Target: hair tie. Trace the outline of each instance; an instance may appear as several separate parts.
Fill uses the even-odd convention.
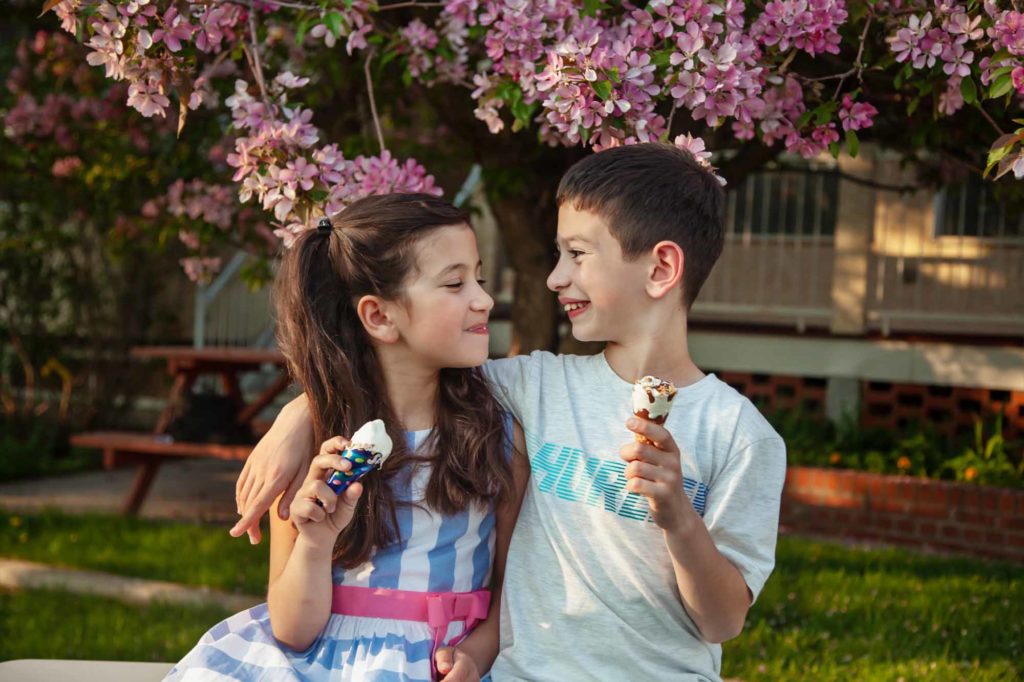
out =
[[[318,233],[330,233],[333,229],[333,225],[330,219],[326,217],[321,218],[317,225],[317,229]]]

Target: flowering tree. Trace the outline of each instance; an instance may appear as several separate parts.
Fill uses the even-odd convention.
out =
[[[1014,3],[971,0],[769,0],[657,0],[613,3],[600,0],[392,0],[46,0],[66,31],[79,35],[88,48],[87,63],[104,68],[107,77],[128,83],[126,102],[147,117],[175,118],[179,133],[199,107],[226,108],[231,117],[228,163],[242,203],[254,202],[271,214],[274,233],[286,245],[319,214],[335,211],[365,194],[388,191],[441,191],[423,164],[393,151],[417,146],[428,155],[482,162],[496,212],[521,279],[514,318],[525,348],[551,345],[554,316],[542,283],[552,228],[549,193],[564,166],[584,150],[669,138],[703,157],[705,141],[722,154],[722,174],[734,182],[782,151],[812,157],[824,152],[857,154],[862,134],[910,153],[921,149],[994,176],[1024,174],[1024,119],[1013,119],[1024,90],[1024,16]],[[419,141],[425,128],[436,132]]]

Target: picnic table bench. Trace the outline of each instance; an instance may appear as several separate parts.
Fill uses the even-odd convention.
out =
[[[105,469],[110,469],[122,464],[134,464],[138,466],[132,486],[122,506],[122,513],[133,515],[139,512],[162,462],[165,457],[205,457],[232,460],[244,460],[251,452],[253,445],[189,442],[175,441],[167,432],[176,408],[191,389],[197,379],[204,374],[215,374],[221,377],[223,389],[235,408],[236,423],[253,426],[254,418],[288,386],[289,382],[283,355],[279,351],[247,348],[198,348],[173,346],[133,347],[131,356],[142,359],[164,359],[174,380],[167,403],[152,432],[99,431],[74,434],[70,440],[73,446],[102,450]],[[239,384],[239,374],[257,370],[270,363],[280,368],[279,374],[272,384],[251,402],[245,403]]]

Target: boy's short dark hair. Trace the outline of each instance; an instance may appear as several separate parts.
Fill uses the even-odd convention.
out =
[[[661,241],[674,241],[685,253],[683,285],[685,306],[689,309],[722,252],[724,241],[724,190],[711,171],[701,166],[691,153],[666,143],[646,143],[621,146],[590,155],[573,165],[562,178],[557,193],[558,206],[569,200],[575,209],[589,211],[602,217],[619,243],[627,260],[635,259]]]

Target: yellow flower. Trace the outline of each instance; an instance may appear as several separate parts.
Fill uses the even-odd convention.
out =
[[[838,452],[834,452],[830,454],[829,459],[830,463],[834,465],[841,463],[841,454]]]
[[[911,462],[909,458],[905,456],[901,456],[897,461],[897,465],[900,470],[906,470],[910,468]]]
[[[21,526],[22,522],[21,518],[17,516],[12,516],[9,521],[11,526],[16,528]]]
[[[970,481],[976,478],[978,473],[976,467],[967,467],[964,472],[964,476],[965,480]]]

